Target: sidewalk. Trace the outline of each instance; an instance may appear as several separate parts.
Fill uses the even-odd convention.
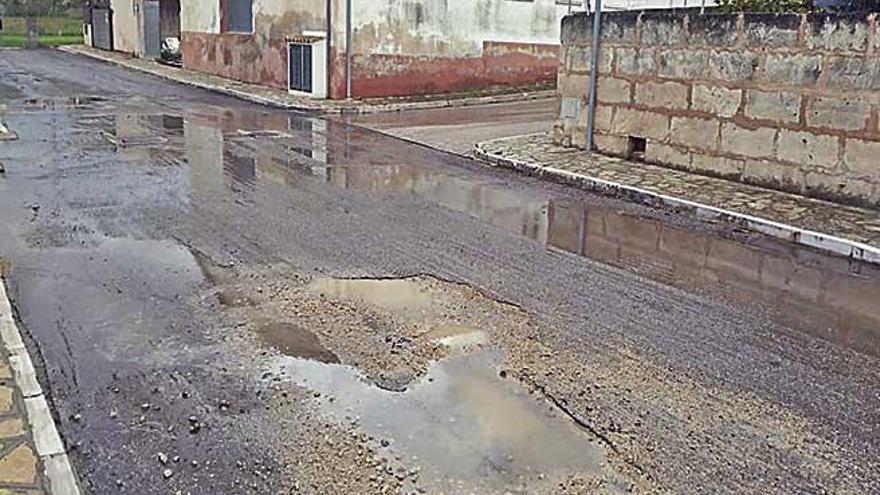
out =
[[[11,308],[4,287],[4,280],[0,276],[0,334],[3,344],[0,348],[0,495],[76,495],[80,493],[62,442],[55,427],[46,399],[43,395],[30,358],[13,319]]]
[[[350,101],[314,99],[292,95],[282,90],[243,82],[195,71],[164,65],[149,59],[135,58],[127,54],[102,50],[82,45],[70,45],[57,48],[62,51],[85,56],[180,83],[213,91],[271,107],[308,112],[346,114],[358,114],[388,112],[407,110],[459,107],[508,102],[531,100],[556,97],[556,89],[514,93],[504,92],[495,94],[426,96],[415,98],[392,98],[357,100]]]
[[[493,165],[512,169],[593,190],[679,211],[691,211],[702,218],[724,220],[775,237],[869,262],[880,263],[880,211],[847,206],[739,183],[641,163],[555,146],[548,132],[481,142],[474,147],[476,157]]]

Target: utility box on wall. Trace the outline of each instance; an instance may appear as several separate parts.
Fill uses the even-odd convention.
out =
[[[313,98],[326,98],[327,94],[326,76],[327,56],[327,45],[324,33],[306,33],[302,36],[290,38],[288,48],[288,89],[291,94],[306,96]]]

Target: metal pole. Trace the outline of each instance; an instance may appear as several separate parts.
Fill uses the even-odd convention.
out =
[[[570,15],[572,11],[572,4],[573,0],[568,0],[568,6],[567,13]]]
[[[325,45],[325,58],[326,82],[325,99],[331,99],[332,89],[332,75],[334,66],[333,43],[334,43],[332,31],[333,31],[333,27],[332,14],[333,16],[332,0],[326,0],[326,9],[325,13],[326,21],[325,30],[326,28]]]
[[[591,152],[594,147],[594,125],[597,87],[599,47],[599,42],[601,26],[601,0],[595,0],[594,11],[594,17],[591,41],[591,65],[589,83],[588,118],[587,123],[586,149]]]
[[[352,0],[346,0],[346,99],[352,99],[352,41],[353,37],[352,28]]]

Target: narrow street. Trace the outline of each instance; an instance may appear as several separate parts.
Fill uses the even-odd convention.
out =
[[[880,268],[825,255],[745,231],[525,177],[344,122],[271,110],[57,51],[0,51],[0,119],[19,139],[0,143],[0,255],[15,313],[84,493],[99,494],[410,494],[880,493]],[[470,121],[475,109],[445,110],[449,122]],[[523,110],[523,129],[542,110]]]

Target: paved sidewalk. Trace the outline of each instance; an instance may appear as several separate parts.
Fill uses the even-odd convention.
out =
[[[880,263],[880,211],[847,206],[725,180],[556,146],[548,132],[499,139],[477,144],[475,150],[476,157],[497,166],[514,169],[591,189],[628,197],[643,202],[679,210],[693,210],[701,217],[723,219],[772,236],[867,261]]]
[[[354,125],[362,126],[395,137],[466,157],[473,157],[474,144],[483,141],[538,132],[551,128],[555,117],[556,98],[547,99],[492,104],[488,105],[420,110],[362,115],[340,116],[336,118]]]
[[[39,384],[30,358],[14,322],[9,302],[6,296],[3,278],[0,276],[0,334],[3,344],[0,348],[0,495],[76,495],[80,493],[67,456]]]
[[[308,112],[356,114],[390,112],[408,110],[459,107],[550,98],[556,96],[556,89],[511,93],[507,89],[495,94],[487,93],[476,95],[441,95],[433,97],[370,99],[352,101],[313,99],[291,95],[285,91],[253,84],[245,83],[222,77],[195,71],[164,65],[149,59],[135,58],[127,54],[102,50],[82,45],[71,45],[57,48],[62,51],[86,56],[181,83],[213,91],[271,107]]]

